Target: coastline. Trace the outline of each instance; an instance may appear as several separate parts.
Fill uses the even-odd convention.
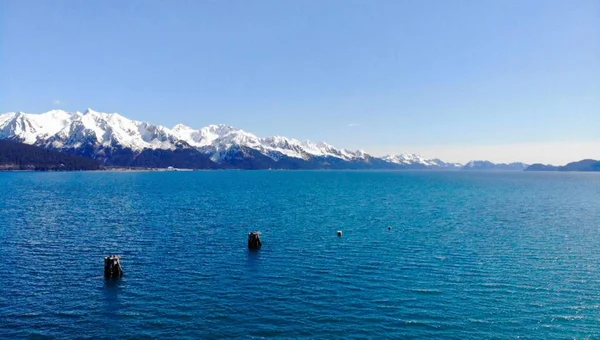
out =
[[[577,172],[589,173],[600,172],[600,170],[586,170],[557,168],[552,170],[538,169],[508,170],[510,169],[476,169],[454,168],[399,168],[393,169],[371,168],[304,168],[274,169],[270,168],[266,169],[248,168],[230,168],[226,167],[222,168],[178,168],[170,167],[166,168],[152,167],[127,167],[111,166],[105,167],[101,166],[96,169],[63,169],[56,167],[51,167],[47,168],[40,166],[37,167],[32,165],[21,166],[14,164],[0,164],[0,172],[186,172],[209,171],[318,171],[347,171],[370,172],[479,172],[484,172],[488,173],[499,172],[550,172],[555,173],[566,172],[570,173]]]

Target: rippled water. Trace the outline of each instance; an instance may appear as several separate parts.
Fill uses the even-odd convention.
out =
[[[600,174],[554,173],[378,172],[265,172],[217,171],[212,172],[110,173],[0,173],[0,338],[46,337],[135,338],[238,338],[242,337],[325,338],[371,337],[480,339],[485,338],[577,338],[600,336]],[[121,254],[126,277],[107,283],[102,276],[104,255]],[[261,229],[264,248],[258,252],[246,251],[247,232]],[[336,237],[336,230],[343,230],[343,237]]]

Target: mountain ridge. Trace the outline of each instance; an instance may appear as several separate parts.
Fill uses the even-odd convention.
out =
[[[590,159],[585,159],[579,161],[571,162],[561,166],[557,166],[538,163],[533,164],[526,168],[525,171],[570,171],[593,172],[600,172],[600,160]]]
[[[172,128],[129,119],[118,113],[107,113],[88,109],[83,112],[69,112],[62,110],[53,110],[39,114],[19,112],[10,112],[0,115],[0,139],[13,140],[50,149],[93,158],[108,166],[188,167],[202,169],[232,168],[245,169],[460,169],[462,164],[445,162],[439,159],[430,159],[408,153],[375,157],[361,150],[340,149],[324,142],[303,141],[282,136],[260,137],[230,125],[214,124],[197,129],[178,123]]]
[[[528,166],[527,164],[521,162],[501,163],[494,163],[489,161],[481,160],[472,160],[463,166],[462,170],[491,170],[514,171],[521,171],[525,170]]]

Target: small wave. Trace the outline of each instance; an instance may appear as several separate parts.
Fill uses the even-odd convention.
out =
[[[551,322],[560,321],[571,321],[584,319],[584,316],[580,315],[560,315],[558,316],[553,316],[551,320]]]
[[[468,318],[467,320],[471,323],[484,324],[490,324],[491,322],[487,320],[479,319]]]
[[[404,320],[404,324],[407,325],[414,327],[420,327],[432,329],[437,329],[441,328],[441,325],[436,324],[432,324],[424,321],[418,320]]]
[[[568,307],[569,309],[576,310],[596,309],[600,309],[600,304],[596,304],[594,305],[588,305],[572,306]]]
[[[438,295],[444,293],[440,290],[436,289],[430,289],[422,288],[420,289],[412,289],[409,291],[415,292],[420,294],[429,295]]]

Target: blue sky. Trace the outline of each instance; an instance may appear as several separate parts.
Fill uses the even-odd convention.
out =
[[[283,135],[300,139],[323,140],[340,147],[363,149],[373,154],[415,152],[456,161],[483,158],[499,161],[516,160],[560,163],[578,157],[600,157],[600,1],[505,0],[501,1],[400,1],[329,0],[321,1],[151,1],[0,1],[0,111],[42,112],[54,108],[82,111],[89,107],[100,111],[119,112],[130,118],[170,126],[180,122],[197,128],[214,122],[234,125],[261,136]]]

